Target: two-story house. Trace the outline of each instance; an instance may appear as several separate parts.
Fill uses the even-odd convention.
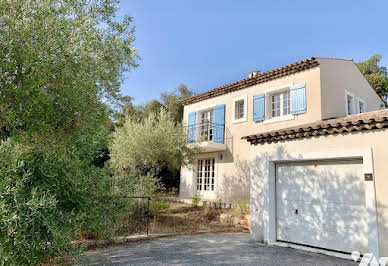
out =
[[[270,243],[289,243],[348,253],[357,250],[363,253],[369,251],[379,254],[388,254],[388,241],[381,236],[388,236],[388,197],[386,191],[375,189],[375,184],[388,186],[388,161],[382,150],[388,151],[388,111],[382,110],[383,102],[371,87],[352,60],[314,57],[262,73],[256,71],[249,73],[249,77],[184,99],[184,122],[188,129],[189,142],[200,144],[202,151],[194,165],[181,168],[180,197],[185,198],[199,197],[205,199],[229,201],[250,200],[251,222],[251,235],[253,239]]]

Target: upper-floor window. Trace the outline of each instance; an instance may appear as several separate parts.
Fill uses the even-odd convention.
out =
[[[271,114],[273,118],[276,117],[288,115],[290,114],[290,91],[287,91],[283,92],[272,95],[271,100]]]
[[[295,115],[303,114],[307,112],[306,89],[306,83],[294,84],[292,83],[268,89],[261,94],[253,95],[253,121],[258,122],[262,122],[266,124],[290,120],[295,119]]]
[[[240,100],[235,102],[235,118],[236,120],[241,119],[244,117],[244,100]]]
[[[247,95],[242,95],[244,96],[237,97],[233,99],[232,108],[232,122],[235,123],[243,122],[247,121]]]
[[[359,97],[358,102],[358,113],[365,113],[366,111],[366,109],[365,102],[361,99]]]
[[[347,96],[347,100],[348,110],[347,108],[348,112],[348,115],[353,114],[354,114],[353,107],[353,97],[349,95]]]
[[[346,114],[348,115],[352,115],[356,113],[355,106],[355,100],[354,95],[347,91],[345,92],[346,110]]]

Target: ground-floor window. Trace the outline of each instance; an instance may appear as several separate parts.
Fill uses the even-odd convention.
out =
[[[197,162],[197,174],[196,172],[197,180],[197,190],[200,191],[214,191],[215,183],[215,160],[214,158],[211,158],[207,159],[199,159]]]

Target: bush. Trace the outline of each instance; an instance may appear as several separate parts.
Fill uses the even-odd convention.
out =
[[[150,212],[151,216],[156,214],[157,212],[171,208],[170,207],[170,205],[166,202],[161,201],[157,200],[151,200],[150,205]]]
[[[200,197],[196,196],[192,198],[192,204],[197,208],[198,207],[201,200]]]
[[[106,140],[106,135],[102,132],[95,132],[91,135],[81,134],[75,137],[73,146],[48,152],[44,152],[26,145],[15,143],[10,139],[0,145],[0,264],[36,264],[47,258],[51,258],[75,251],[70,245],[70,240],[78,236],[82,230],[91,230],[97,235],[106,235],[110,223],[108,219],[103,220],[101,214],[106,212],[110,209],[97,201],[97,196],[109,193],[110,189],[110,169],[97,167],[94,162],[102,155],[103,145]]]
[[[0,184],[0,259],[1,264],[34,264],[40,262],[45,256],[53,256],[63,251],[68,249],[68,240],[66,229],[62,227],[66,213],[61,213],[58,207],[58,201],[53,193],[36,185],[37,180],[34,174],[41,165],[41,160],[34,160],[34,155],[39,156],[27,151],[21,147],[10,143],[6,143],[1,146],[0,153],[0,173],[1,177]]]
[[[245,214],[249,214],[249,205],[248,201],[244,200],[241,200],[237,202],[237,206],[239,211],[240,211],[240,213],[244,215]]]
[[[116,170],[114,175],[112,178],[112,194],[116,196],[153,196],[157,190],[163,190],[163,186],[159,183],[159,178],[151,171],[145,174],[141,174],[139,171],[133,170]]]

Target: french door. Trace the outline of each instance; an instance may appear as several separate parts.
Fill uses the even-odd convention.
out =
[[[214,135],[214,111],[212,110],[209,110],[201,112],[200,117],[200,136],[202,140],[207,141],[213,141]]]
[[[212,198],[215,194],[214,195],[215,189],[215,159],[213,158],[209,158],[207,159],[199,159],[197,162],[196,181],[196,185],[197,195],[199,196]]]

